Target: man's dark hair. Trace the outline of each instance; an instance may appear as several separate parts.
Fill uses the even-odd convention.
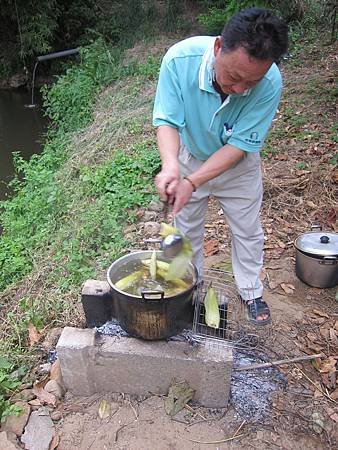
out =
[[[227,52],[235,50],[240,47],[245,48],[249,55],[254,58],[262,60],[272,60],[278,62],[282,56],[286,54],[288,46],[288,32],[287,25],[270,10],[261,8],[254,7],[241,10],[238,14],[234,15],[225,26],[222,32],[222,51]]]

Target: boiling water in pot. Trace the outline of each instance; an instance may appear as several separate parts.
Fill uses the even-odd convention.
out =
[[[169,297],[174,296],[188,289],[192,286],[193,280],[191,274],[187,273],[185,277],[169,281],[165,279],[167,272],[166,266],[169,264],[163,261],[157,261],[162,265],[156,269],[156,278],[153,279],[150,274],[150,270],[149,266],[150,260],[143,260],[144,262],[138,260],[128,261],[120,267],[118,273],[114,275],[114,279],[113,282],[118,289],[123,291],[132,295],[142,296],[142,292],[147,291],[151,291],[164,292],[164,297]]]

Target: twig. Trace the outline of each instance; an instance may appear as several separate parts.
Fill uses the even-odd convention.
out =
[[[297,368],[306,379],[319,391],[326,397],[331,401],[334,403],[337,403],[334,399],[330,397],[330,395],[326,393],[313,381],[309,378],[307,374],[297,367]]]
[[[129,400],[129,404],[135,416],[135,419],[138,420],[138,415],[135,409],[130,401]]]
[[[251,370],[270,367],[278,365],[288,364],[296,362],[304,361],[322,357],[325,355],[321,353],[320,354],[316,354],[299,357],[292,358],[288,359],[279,360],[271,362],[256,364],[247,365],[234,367],[234,370],[237,371]]]
[[[243,426],[246,422],[246,420],[243,420],[243,421],[239,427],[235,432],[233,436],[233,437],[237,436],[237,435],[242,428]]]
[[[192,412],[196,415],[200,416],[202,419],[206,421],[207,420],[203,415],[198,412],[195,411],[192,407],[187,404],[186,403],[184,407],[191,412]]]
[[[201,441],[190,439],[186,439],[188,440],[195,443],[208,444],[218,444],[223,443],[237,439],[245,435],[243,434],[239,434],[241,435],[232,436],[232,437],[221,440],[215,441]]]

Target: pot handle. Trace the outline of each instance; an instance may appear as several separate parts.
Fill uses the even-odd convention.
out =
[[[150,290],[143,290],[141,291],[142,301],[149,302],[154,301],[163,300],[164,296],[164,291]],[[158,296],[156,297],[151,297],[152,296]],[[148,296],[150,297],[146,297],[147,296]]]
[[[316,222],[312,224],[311,225],[311,231],[317,231],[315,230],[322,231],[322,225],[320,223]]]
[[[335,256],[325,256],[324,255],[323,260],[320,261],[320,264],[329,265],[333,265],[337,263],[338,262],[338,258]]]

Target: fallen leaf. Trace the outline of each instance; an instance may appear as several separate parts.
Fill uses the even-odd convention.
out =
[[[330,339],[337,348],[338,346],[338,341],[337,332],[332,328],[330,328],[329,331],[329,337]]]
[[[98,414],[101,419],[106,419],[110,417],[111,409],[110,403],[107,400],[103,399],[100,403],[98,411]]]
[[[42,406],[42,404],[40,400],[38,399],[34,399],[28,402],[28,404],[32,406]]]
[[[330,395],[330,397],[334,400],[338,400],[338,388],[336,388]]]
[[[204,252],[205,256],[210,256],[215,254],[218,253],[219,249],[219,245],[217,240],[210,240],[205,243]]]
[[[334,372],[336,371],[336,367],[337,359],[333,357],[329,357],[329,358],[321,362],[319,371],[322,373]]]
[[[193,398],[194,391],[189,385],[186,381],[178,382],[174,380],[172,385],[170,386],[167,398],[165,400],[165,410],[168,415],[173,416],[183,409],[188,402]]]
[[[49,446],[49,450],[53,450],[57,448],[59,444],[60,440],[59,435],[55,434],[54,435],[51,442],[50,442]]]
[[[318,341],[318,335],[314,333],[310,332],[307,332],[306,335],[308,339],[312,342]]]
[[[269,287],[272,291],[273,290],[279,286],[279,283],[273,280],[272,279],[269,283]]]
[[[321,373],[321,379],[323,383],[328,389],[329,390],[334,389],[336,385],[336,374],[335,372],[332,372],[328,373]]]
[[[309,201],[306,201],[307,206],[308,206],[313,209],[317,209],[318,207],[317,205],[312,202],[313,201],[307,200]]]
[[[48,405],[56,406],[56,398],[54,394],[50,393],[43,389],[44,388],[34,386],[32,390],[32,391],[37,397],[41,402],[43,404],[50,404]]]
[[[312,311],[313,313],[322,317],[325,317],[329,319],[330,318],[328,314],[324,312],[317,309],[313,309]]]
[[[282,283],[280,284],[282,285],[280,285],[282,289],[283,289],[286,294],[293,294],[293,292],[295,289],[295,288],[292,284]]]
[[[30,322],[27,327],[28,331],[29,339],[29,345],[32,346],[37,343],[40,339],[41,338],[41,334],[34,325]]]

